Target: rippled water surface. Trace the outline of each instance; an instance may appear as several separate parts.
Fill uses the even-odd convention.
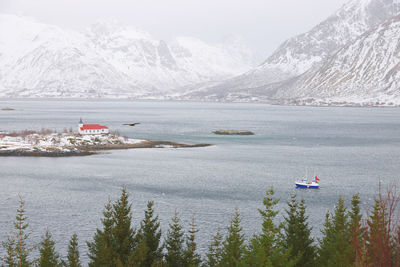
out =
[[[95,229],[99,226],[103,208],[108,198],[117,198],[123,185],[130,191],[133,204],[133,214],[136,225],[142,218],[147,200],[154,200],[156,210],[165,228],[175,209],[180,213],[185,227],[193,215],[200,228],[198,239],[203,252],[210,237],[217,229],[226,227],[236,206],[243,216],[244,230],[248,235],[260,229],[260,218],[257,212],[266,190],[273,185],[280,200],[279,208],[283,210],[291,194],[295,193],[306,200],[315,235],[318,235],[326,211],[332,208],[340,194],[348,202],[353,194],[359,192],[364,205],[371,202],[376,192],[379,180],[385,185],[398,180],[400,163],[400,109],[384,108],[325,108],[273,106],[257,104],[244,104],[138,101],[38,100],[0,100],[0,107],[9,106],[17,110],[11,111],[0,111],[0,130],[15,130],[48,128],[60,130],[71,127],[76,128],[80,117],[87,123],[101,123],[132,138],[165,140],[192,143],[212,143],[212,147],[183,149],[139,149],[115,151],[94,156],[61,158],[28,158],[0,157],[0,239],[5,241],[5,235],[11,228],[18,202],[18,193],[25,201],[31,232],[31,239],[37,241],[47,228],[52,232],[61,253],[65,254],[68,239],[75,231],[80,237],[82,258],[87,261],[85,241],[91,239]],[[307,173],[311,175],[318,174],[322,185],[320,190],[295,190],[294,181]],[[244,129],[254,131],[256,136],[217,136],[210,133],[219,128],[226,129]],[[137,127],[126,127],[122,123],[142,122]]]

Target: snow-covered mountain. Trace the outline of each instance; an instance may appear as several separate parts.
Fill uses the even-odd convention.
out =
[[[84,36],[72,32],[61,30],[60,28],[30,21],[30,20],[10,15],[0,15],[0,96],[19,97],[33,97],[37,96],[48,97],[70,97],[102,96],[128,91],[135,89],[128,82],[130,78],[121,73],[94,51]]]
[[[312,98],[316,100],[328,101],[365,102],[383,102],[388,103],[392,102],[400,104],[400,14],[388,20],[362,35],[354,41],[345,46],[326,62],[322,67],[315,71],[310,71],[297,78],[295,82],[288,87],[280,89],[274,97],[277,99],[308,99]]]
[[[148,33],[112,22],[96,23],[82,33],[70,31],[13,15],[0,15],[0,97],[113,97],[156,98],[238,101],[272,101],[280,103],[341,102],[392,102],[400,104],[399,73],[399,17],[394,17],[400,10],[400,0],[351,0],[331,16],[306,33],[293,37],[286,41],[261,65],[250,70],[252,63],[251,54],[243,45],[239,38],[231,38],[226,43],[212,45],[194,38],[180,37],[168,42],[155,39]]]
[[[249,70],[251,66],[251,56],[247,49],[236,39],[224,44],[211,45],[195,38],[181,37],[169,43],[152,38],[148,33],[113,23],[97,23],[83,33],[68,31],[55,26],[43,24],[27,18],[12,15],[0,14],[0,96],[15,97],[160,97],[165,91],[184,86],[225,79]]]
[[[118,69],[135,80],[139,81],[161,90],[168,90],[179,87],[203,82],[223,79],[245,71],[250,68],[251,60],[251,55],[245,48],[236,46],[241,42],[237,39],[233,40],[228,44],[210,45],[196,38],[184,37],[179,37],[169,43],[153,39],[148,33],[111,23],[99,23],[92,26],[87,35],[95,46],[98,53],[104,56],[105,59]]]
[[[248,101],[259,99],[268,99],[274,95],[281,85],[282,81],[287,86],[291,79],[308,71],[317,69],[327,60],[345,45],[353,41],[365,32],[373,28],[379,24],[393,16],[399,10],[397,0],[352,0],[344,5],[330,17],[313,28],[310,31],[291,38],[283,43],[264,63],[248,72],[210,87],[203,87],[188,93],[185,97],[190,98],[233,100],[239,100],[244,99]]]

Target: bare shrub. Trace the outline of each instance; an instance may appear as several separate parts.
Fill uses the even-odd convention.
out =
[[[374,209],[368,219],[367,224],[366,241],[368,264],[372,266],[400,266],[399,223],[399,210],[398,210],[400,199],[396,185],[392,184],[387,188],[386,193],[382,193],[381,185],[379,185],[379,192],[378,196],[375,200],[375,204]]]
[[[119,136],[118,137],[120,136],[120,132],[117,130],[113,131],[110,132],[110,133],[115,136]]]

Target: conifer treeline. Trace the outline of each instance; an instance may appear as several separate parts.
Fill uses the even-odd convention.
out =
[[[400,267],[400,225],[397,219],[400,198],[395,189],[389,189],[385,195],[380,192],[369,215],[363,217],[360,211],[360,200],[358,195],[353,196],[350,209],[344,206],[344,200],[340,197],[333,212],[326,214],[321,238],[315,241],[312,237],[304,200],[299,201],[293,195],[284,214],[284,222],[276,223],[278,200],[274,198],[274,189],[268,190],[263,201],[263,208],[259,210],[262,220],[261,231],[247,240],[242,231],[241,217],[237,209],[233,215],[224,237],[219,229],[210,242],[206,255],[202,258],[197,251],[196,236],[198,228],[193,217],[186,234],[180,221],[179,214],[175,212],[166,235],[162,238],[158,216],[154,214],[153,202],[148,202],[144,217],[137,229],[132,226],[132,218],[131,205],[127,191],[123,188],[120,198],[113,203],[109,201],[104,209],[101,228],[96,230],[92,240],[87,242],[89,262],[89,267],[120,267],[131,266],[150,267],[157,266],[180,267],[203,267],[270,266],[381,266]],[[55,249],[55,243],[49,231],[44,234],[40,243],[35,246],[28,246],[28,225],[23,202],[21,198],[14,226],[15,231],[2,243],[3,252],[1,266],[14,267],[27,267],[32,266],[49,267],[58,266],[81,267],[77,234],[73,235],[70,240],[66,257],[62,258]],[[34,249],[39,252],[39,257],[32,261],[30,255]]]

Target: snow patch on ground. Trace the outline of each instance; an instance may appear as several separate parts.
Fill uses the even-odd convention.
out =
[[[137,144],[145,141],[146,140],[134,139],[113,135],[80,135],[72,133],[55,133],[43,135],[35,133],[22,136],[17,136],[14,134],[4,133],[0,133],[0,151],[7,151],[20,150],[28,152],[38,151],[45,152],[71,152],[78,151],[80,147],[91,146],[120,145],[129,144]]]

